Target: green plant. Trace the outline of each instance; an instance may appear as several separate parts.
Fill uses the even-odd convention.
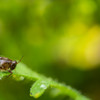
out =
[[[46,77],[35,72],[31,70],[25,65],[23,63],[19,63],[16,68],[13,72],[12,76],[13,78],[19,80],[17,79],[22,80],[25,78],[30,79],[28,80],[36,81],[32,86],[30,89],[30,96],[32,96],[36,98],[40,97],[45,91],[48,87],[52,87],[55,88],[54,91],[52,91],[55,96],[56,96],[60,94],[67,95],[72,98],[76,100],[91,100],[89,99],[81,94],[81,93],[74,89],[69,86],[59,83],[55,81],[50,78],[46,78]],[[9,75],[9,73],[5,72],[0,72],[0,78],[2,79],[4,77]]]

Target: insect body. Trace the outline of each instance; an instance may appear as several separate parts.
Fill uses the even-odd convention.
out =
[[[7,71],[11,73],[12,75],[12,70],[14,70],[17,64],[17,61],[13,61],[9,59],[4,57],[0,57],[0,71]]]

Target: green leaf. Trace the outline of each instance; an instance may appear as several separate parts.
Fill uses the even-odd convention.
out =
[[[4,77],[9,75],[9,73],[5,72],[0,72],[0,80]]]
[[[32,86],[30,90],[30,96],[32,96],[36,98],[40,97],[45,91],[49,86],[50,85],[48,81],[47,80],[43,80],[39,79],[41,80],[36,81]]]
[[[75,100],[90,100],[90,99],[82,95],[81,93],[74,89],[69,86],[68,86],[64,84],[59,83],[55,81],[50,78],[48,78],[42,75],[35,72],[28,68],[25,64],[21,63],[19,63],[16,68],[13,72],[12,77],[17,80],[24,80],[22,79],[27,78],[29,80],[36,81],[32,86],[30,89],[30,96],[34,96],[32,97],[37,98],[41,96],[45,91],[48,87],[57,88],[56,96],[57,95],[61,95],[59,94],[67,95],[71,98],[73,98]],[[5,72],[0,72],[0,77],[1,77],[0,79],[2,79],[2,78],[7,76],[11,73]]]

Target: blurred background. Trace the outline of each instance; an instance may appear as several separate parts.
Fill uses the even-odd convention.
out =
[[[70,85],[80,91],[85,95],[89,97],[94,100],[100,100],[100,0],[0,0],[0,54],[11,59],[15,60],[19,60],[24,55],[22,62],[26,64],[30,68],[48,77],[52,77],[54,79],[59,80],[59,82],[63,82],[66,84]],[[32,83],[26,81],[18,82],[8,79],[0,81],[0,100],[36,100],[29,96],[29,90]],[[46,93],[37,100],[65,100],[65,97],[61,96],[56,98],[52,98],[47,91]]]

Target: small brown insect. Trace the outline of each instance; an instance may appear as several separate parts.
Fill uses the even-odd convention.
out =
[[[4,57],[0,57],[0,71],[2,71],[6,72],[6,71],[11,73],[10,76],[12,74],[12,70],[14,70],[16,66],[22,59],[23,57],[19,60],[19,62],[15,61],[13,61],[10,59]]]

